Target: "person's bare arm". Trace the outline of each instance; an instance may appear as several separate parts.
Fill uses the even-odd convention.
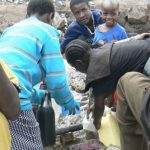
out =
[[[16,120],[20,113],[20,102],[17,89],[15,87],[10,81],[7,77],[2,67],[0,65],[0,111],[4,114],[7,119],[12,120]]]
[[[104,101],[105,97],[103,96],[95,96],[94,99],[95,100],[94,105],[94,113],[93,111],[94,115],[94,122],[93,122],[96,128],[96,129],[100,129],[101,125],[101,119],[103,115],[104,111]]]
[[[138,35],[125,39],[114,42],[115,43],[121,43],[133,40],[140,40],[144,39],[148,37],[150,37],[150,33],[143,33]]]

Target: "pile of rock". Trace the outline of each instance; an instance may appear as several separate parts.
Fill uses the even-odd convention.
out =
[[[67,70],[68,78],[68,82],[71,87],[74,91],[79,92],[79,93],[84,91],[85,87],[85,83],[86,75],[82,73],[75,70],[75,68],[71,67],[66,61],[65,59],[66,72]]]
[[[5,3],[3,2],[8,3],[6,2],[10,3],[19,4],[28,3],[30,1],[28,0],[0,0],[0,2]]]
[[[147,7],[147,0],[134,1],[128,0],[119,0],[120,4],[120,13],[119,22],[126,28],[127,32],[137,33],[146,32],[150,31],[150,11]],[[1,9],[0,12],[0,29],[2,30],[6,27],[24,18],[26,14],[26,6],[29,0],[0,0]],[[69,8],[69,4],[70,0],[53,0],[57,11],[61,18],[66,17],[68,22],[74,18]],[[103,0],[94,0],[89,2],[92,8],[100,8],[100,2]]]

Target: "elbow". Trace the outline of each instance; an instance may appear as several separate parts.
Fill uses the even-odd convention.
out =
[[[4,107],[6,108],[2,110],[2,112],[8,120],[12,120],[12,121],[16,120],[19,116],[21,112],[20,101],[19,96],[18,98],[18,94],[17,93],[14,97],[14,94],[12,99],[11,97],[12,102],[10,105],[9,103],[7,107]]]
[[[17,96],[16,95],[15,102],[12,106],[12,108],[13,108],[15,109],[11,110],[11,112],[7,114],[7,117],[6,115],[7,119],[8,119],[13,121],[17,119],[19,116],[21,112],[20,101],[19,97]]]
[[[21,112],[21,109],[19,108],[17,109],[13,112],[14,113],[8,114],[7,113],[6,117],[8,120],[15,121],[17,119],[18,119],[19,116]]]
[[[65,49],[62,49],[61,47],[61,54],[64,55],[65,53]]]

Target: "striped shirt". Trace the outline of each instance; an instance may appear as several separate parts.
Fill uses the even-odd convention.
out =
[[[45,23],[40,21],[35,17],[31,17],[24,20],[6,29],[0,39],[0,58],[3,59],[12,71],[18,78],[20,83],[21,91],[19,95],[21,102],[21,110],[27,110],[31,109],[31,101],[33,93],[33,86],[37,84],[43,80],[46,80],[48,89],[51,93],[52,96],[58,104],[63,106],[66,108],[73,108],[75,103],[71,92],[67,83],[66,76],[64,61],[60,52],[59,35],[58,31],[53,27]]]

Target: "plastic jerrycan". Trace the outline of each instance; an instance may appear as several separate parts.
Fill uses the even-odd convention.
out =
[[[51,104],[51,97],[49,93],[48,92],[45,96],[45,97],[42,101],[40,107],[38,108],[37,117],[39,124],[41,133],[41,137],[43,145],[45,146],[49,146],[54,145],[56,141],[55,126],[55,114]]]
[[[1,133],[0,140],[0,150],[11,150],[11,137],[9,127],[8,122],[4,115],[0,112],[0,135]]]
[[[116,146],[120,148],[120,132],[118,124],[116,119],[115,116],[112,115],[112,112],[107,112],[105,116],[102,117],[101,123],[101,127],[99,131],[97,132],[99,132],[99,136],[100,140],[104,145],[108,147],[108,146],[112,145]]]

